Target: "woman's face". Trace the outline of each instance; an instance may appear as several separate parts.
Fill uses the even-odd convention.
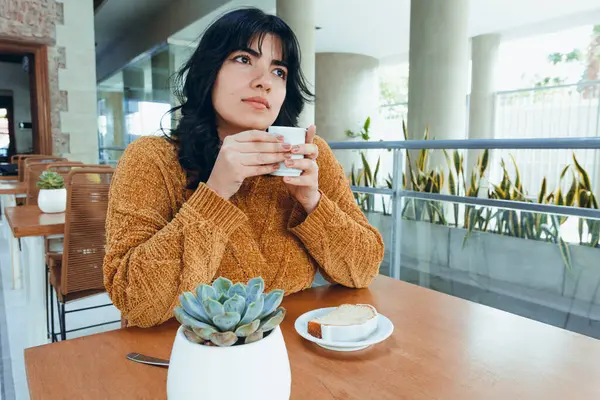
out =
[[[268,34],[263,37],[261,50],[258,46],[258,38],[252,42],[249,49],[240,50],[230,54],[219,71],[212,93],[212,102],[217,115],[217,127],[221,137],[252,129],[265,130],[276,120],[286,95],[287,68],[282,61],[281,43],[278,37]]]

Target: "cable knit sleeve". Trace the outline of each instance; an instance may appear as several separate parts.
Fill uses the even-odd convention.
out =
[[[181,292],[193,290],[198,284],[212,282],[219,266],[231,233],[246,220],[246,215],[236,207],[216,194],[202,183],[192,196],[178,209],[174,204],[172,173],[165,170],[172,165],[167,165],[155,140],[142,138],[128,146],[117,168],[111,185],[106,224],[106,253],[104,263],[105,286],[113,302],[130,324],[145,327],[153,326],[168,320]],[[174,209],[180,210],[172,216]]]
[[[317,137],[315,141],[319,148],[318,164],[319,168],[319,183],[321,194],[321,199],[316,209],[308,216],[299,204],[295,204],[287,228],[300,239],[311,255],[317,262],[329,281],[355,288],[367,287],[378,273],[384,254],[384,244],[380,234],[368,221],[356,203],[343,169],[324,140]]]

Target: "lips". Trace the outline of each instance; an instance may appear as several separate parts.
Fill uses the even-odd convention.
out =
[[[248,104],[257,109],[267,109],[271,108],[269,103],[265,98],[261,97],[253,97],[249,98],[243,99],[244,102]]]

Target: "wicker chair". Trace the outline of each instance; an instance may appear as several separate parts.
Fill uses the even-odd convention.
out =
[[[25,202],[26,205],[37,205],[38,203],[39,188],[37,187],[37,183],[41,174],[48,169],[53,165],[58,163],[51,160],[49,161],[40,162],[36,159],[28,159],[25,163],[25,169],[24,173],[25,177],[24,181],[27,187],[27,196]],[[61,164],[65,164],[62,161]]]
[[[47,162],[64,161],[68,160],[64,158],[47,155],[31,154],[33,155],[22,155],[17,159],[18,171],[18,178],[19,182],[25,182],[25,173],[24,173],[26,165],[27,160],[33,160],[30,162]]]
[[[57,335],[54,328],[53,296],[56,292],[59,318],[61,340],[66,340],[67,333],[98,326],[119,322],[120,320],[107,322],[70,330],[66,329],[66,314],[108,306],[112,303],[66,311],[65,306],[69,302],[105,292],[103,277],[103,262],[105,251],[105,223],[110,183],[114,170],[110,168],[78,168],[71,171],[66,178],[67,196],[67,205],[65,223],[64,250],[62,254],[48,253],[48,261],[50,272],[51,296],[50,302],[51,332],[52,341],[56,341]]]

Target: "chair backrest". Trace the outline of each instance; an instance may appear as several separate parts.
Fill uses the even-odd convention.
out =
[[[106,167],[97,168],[81,168],[73,169],[68,175],[66,180],[67,194],[67,204],[65,220],[65,232],[63,258],[61,273],[61,290],[63,295],[86,290],[104,289],[103,270],[103,263],[105,252],[105,224],[110,184],[114,170]]]
[[[58,173],[66,178],[71,171],[75,169],[84,168],[112,168],[108,165],[92,164],[85,164],[81,162],[55,162],[57,163],[48,164],[46,170],[50,170]]]
[[[69,161],[65,158],[46,155],[33,155],[29,156],[23,157],[20,160],[20,164],[18,168],[19,180],[21,182],[25,182],[26,175],[25,173],[27,169],[28,164],[33,163],[41,163],[39,162],[47,163],[54,162]]]
[[[19,155],[15,156],[15,160],[17,164],[18,172],[18,181],[20,182],[24,182],[24,161],[28,158],[39,156],[42,156],[38,154],[26,154],[24,155]]]

